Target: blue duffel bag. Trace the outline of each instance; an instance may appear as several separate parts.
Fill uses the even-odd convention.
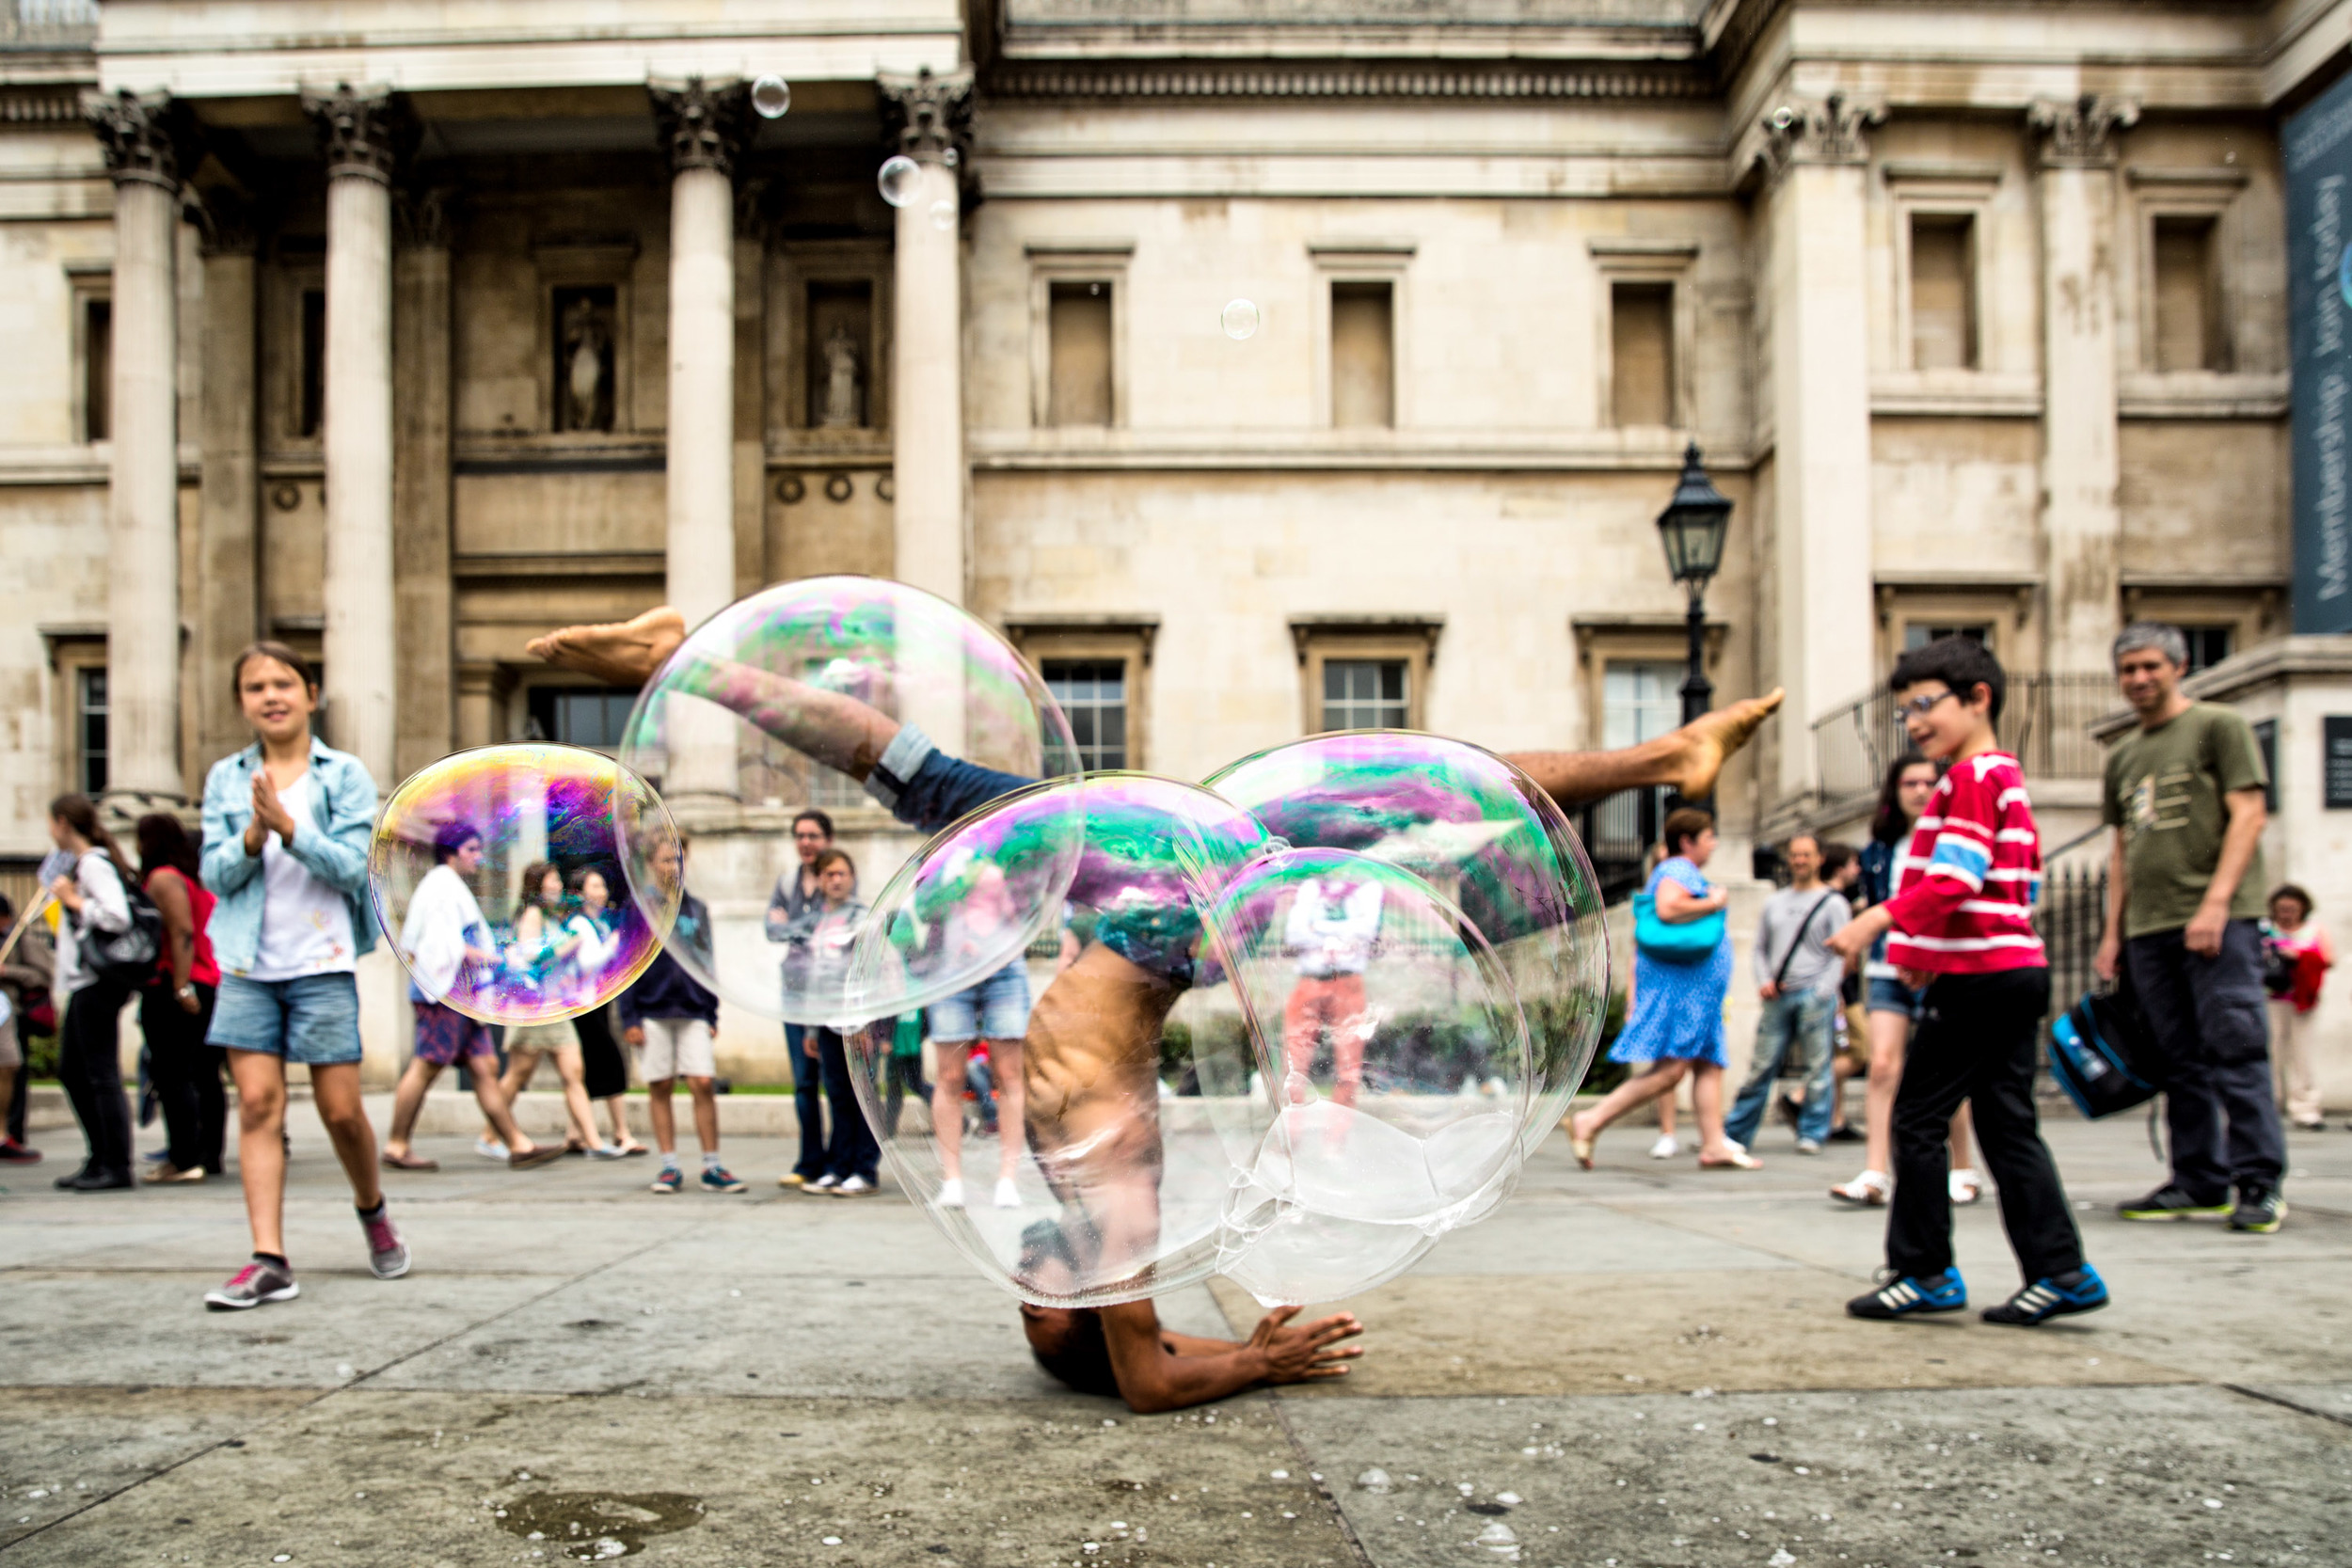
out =
[[[2087,1118],[2099,1119],[2146,1103],[2159,1092],[2163,1079],[2160,1055],[2144,1018],[2128,989],[2106,993],[2089,991],[2051,1025],[2049,1053],[2053,1077]]]

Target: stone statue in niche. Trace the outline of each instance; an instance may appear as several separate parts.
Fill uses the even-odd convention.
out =
[[[582,290],[564,302],[560,315],[561,336],[557,357],[557,428],[562,431],[608,432],[614,428],[614,412],[612,306],[610,299],[596,297],[601,291]]]
[[[836,322],[823,345],[826,371],[824,398],[818,424],[827,429],[862,427],[860,369],[856,343],[845,324]]]

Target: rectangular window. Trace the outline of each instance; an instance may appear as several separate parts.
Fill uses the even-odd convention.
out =
[[[1680,689],[1688,671],[1680,661],[1610,661],[1604,672],[1603,746],[1613,750],[1634,746],[1665,734],[1680,725]]]
[[[84,299],[84,383],[85,439],[92,443],[108,439],[111,433],[111,299],[94,297]]]
[[[2233,656],[2235,627],[2231,625],[2182,626],[2188,651],[2187,672],[2193,673],[2218,664]]]
[[[1915,214],[1911,216],[1910,284],[1913,367],[1918,370],[1974,369],[1978,363],[1972,216]]]
[[[1619,428],[1670,426],[1674,424],[1674,286],[1670,283],[1620,283],[1611,285],[1611,377],[1612,422]]]
[[[631,689],[564,688],[532,687],[528,694],[529,721],[527,738],[610,752],[618,751],[626,733],[628,717],[639,693]]]
[[[1051,283],[1049,300],[1049,423],[1057,426],[1107,426],[1113,421],[1112,362],[1112,283],[1098,280]]]
[[[1128,703],[1125,661],[1118,659],[1046,659],[1041,666],[1046,684],[1068,716],[1077,746],[1079,767],[1086,771],[1128,768]]]
[[[301,296],[300,325],[300,364],[301,375],[297,434],[306,438],[323,434],[325,404],[324,363],[326,349],[326,295],[323,290],[305,290]]]
[[[1909,652],[1948,637],[1963,637],[1988,646],[1994,642],[1992,624],[1986,623],[1941,623],[1907,622],[1904,630],[1904,651]]]
[[[2215,255],[2216,221],[2211,215],[2164,215],[2154,219],[2153,239],[2155,368],[2160,372],[2222,370],[2219,295]]]
[[[96,799],[108,786],[108,698],[107,671],[103,665],[84,666],[76,672],[75,695],[75,729],[80,792]]]
[[[1387,281],[1355,282],[1334,281],[1330,290],[1330,357],[1332,425],[1341,428],[1390,427],[1394,423],[1393,287]]]
[[[1323,663],[1322,729],[1326,731],[1409,727],[1406,661],[1400,659],[1328,659]]]

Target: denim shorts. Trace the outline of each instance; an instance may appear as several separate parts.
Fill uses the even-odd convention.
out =
[[[1896,1013],[1916,1020],[1923,998],[1923,992],[1912,990],[1897,979],[1883,976],[1873,976],[1868,979],[1866,1008],[1867,1012],[1883,1012]]]
[[[258,981],[230,974],[222,975],[207,1044],[278,1056],[289,1062],[313,1066],[357,1064],[362,1057],[356,977],[351,972],[312,974],[281,981]]]
[[[936,1044],[966,1044],[977,1038],[1015,1041],[1025,1037],[1031,1005],[1031,996],[1025,959],[1018,958],[978,984],[928,1007],[930,1037]]]

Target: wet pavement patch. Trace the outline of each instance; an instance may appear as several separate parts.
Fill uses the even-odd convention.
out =
[[[703,1499],[687,1494],[665,1492],[626,1494],[548,1490],[523,1494],[508,1500],[497,1513],[497,1523],[509,1533],[532,1543],[544,1543],[565,1558],[582,1561],[611,1560],[639,1550],[649,1538],[673,1533],[701,1521]]]

